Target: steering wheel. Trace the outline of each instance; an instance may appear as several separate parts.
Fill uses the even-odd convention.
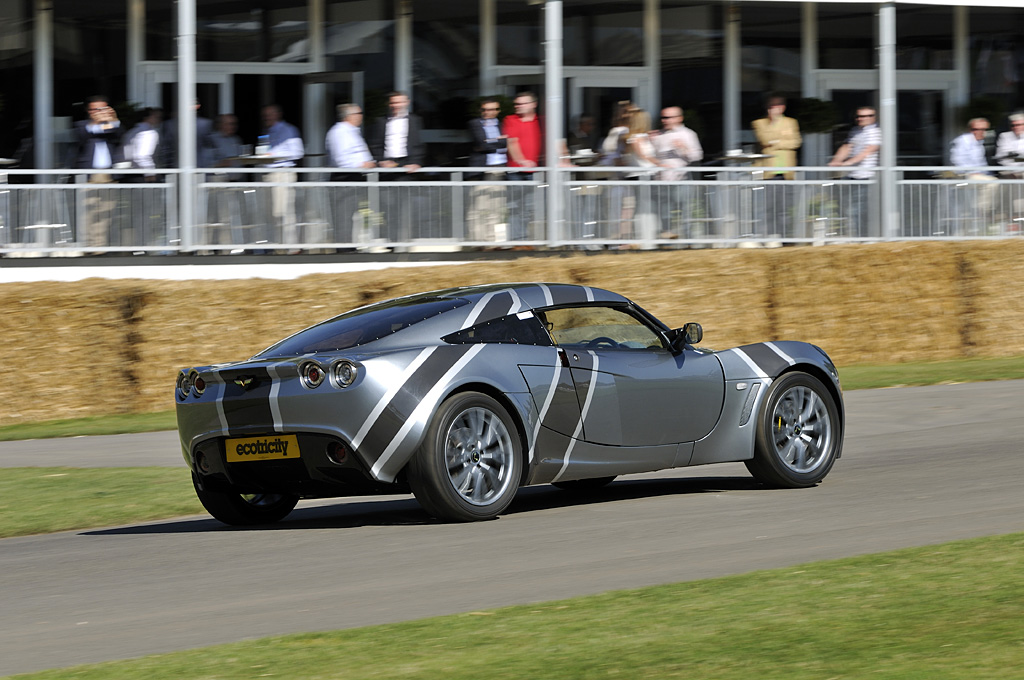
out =
[[[605,336],[599,336],[587,342],[585,347],[592,348],[597,348],[601,346],[606,346],[610,348],[616,348],[620,345],[614,340]]]

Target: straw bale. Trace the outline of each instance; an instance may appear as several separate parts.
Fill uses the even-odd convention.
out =
[[[673,327],[695,320],[705,327],[705,346],[723,348],[760,340],[799,339],[823,346],[838,364],[871,363],[1024,354],[1024,296],[1016,294],[1024,275],[1024,240],[986,243],[900,243],[771,249],[706,249],[592,254],[310,276],[291,281],[102,281],[0,285],[0,328],[6,363],[20,379],[0,382],[3,423],[109,413],[168,409],[173,403],[174,378],[180,368],[243,359],[296,331],[353,308],[389,298],[428,290],[507,281],[540,281],[577,283],[610,289],[626,295]]]

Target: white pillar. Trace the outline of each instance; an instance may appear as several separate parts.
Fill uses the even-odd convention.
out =
[[[196,138],[196,112],[194,106],[196,98],[196,0],[178,0],[178,32],[177,41],[178,63],[178,84],[177,123],[179,168],[183,171],[179,177],[179,210],[181,246],[186,250],[191,249],[193,241],[193,230],[195,223],[195,176],[197,143]]]
[[[880,162],[879,192],[881,216],[881,237],[890,238],[898,235],[899,218],[895,184],[896,174],[893,169],[897,161],[897,125],[895,55],[896,39],[896,12],[894,2],[890,1],[882,4],[879,9],[878,29],[879,41],[879,123],[882,135]]]
[[[479,0],[480,24],[480,40],[479,44],[480,56],[479,95],[484,96],[497,94],[497,80],[495,76],[495,68],[497,64],[496,25],[496,0]]]
[[[969,17],[969,8],[961,5],[953,8],[954,16],[954,26],[953,45],[954,67],[956,74],[956,90],[952,104],[954,108],[967,106],[970,96],[969,82],[970,78],[969,31],[970,26]],[[997,125],[996,121],[991,121],[993,128]]]
[[[303,130],[304,144],[308,154],[320,154],[324,152],[325,137],[328,125],[327,116],[326,87],[323,83],[306,83],[304,87],[304,109]],[[310,0],[308,7],[309,64],[311,72],[318,73],[325,71],[326,67],[325,48],[325,23],[326,17],[325,0]]]
[[[723,97],[724,101],[723,140],[726,149],[740,149],[740,139],[741,73],[740,7],[733,3],[729,3],[726,8],[725,17],[724,54],[724,82]]]
[[[648,76],[649,84],[650,102],[649,109],[654,115],[665,105],[661,100],[660,75],[661,70],[660,57],[661,53],[660,34],[660,0],[645,0],[643,21],[644,27],[645,65]]]
[[[802,4],[801,45],[801,74],[802,98],[816,98],[820,96],[817,83],[818,56],[817,4],[809,2]],[[821,151],[822,139],[823,135],[819,134],[805,135],[801,151],[802,164],[810,166],[822,165],[826,162]]]
[[[395,26],[396,42],[394,89],[407,93],[411,101],[413,97],[412,86],[413,32],[412,28],[413,16],[413,9],[411,0],[395,0],[396,28]]]
[[[54,164],[53,103],[53,34],[53,7],[52,0],[35,0],[34,59],[34,94],[34,163],[37,169],[52,169]],[[44,181],[51,179],[47,177]]]
[[[127,101],[149,105],[153,105],[157,103],[145,101],[141,75],[141,63],[145,57],[144,49],[145,29],[145,0],[127,0]]]
[[[562,227],[564,223],[562,204],[562,174],[558,169],[562,143],[564,136],[563,128],[564,112],[563,91],[562,36],[562,0],[548,0],[544,7],[545,39],[545,89],[546,93],[544,114],[545,122],[545,154],[548,170],[547,239],[553,241],[562,238]]]

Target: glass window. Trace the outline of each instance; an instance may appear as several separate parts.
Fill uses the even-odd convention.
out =
[[[642,66],[644,62],[643,21],[643,4],[618,0],[571,0],[563,5],[563,61],[566,66]]]
[[[425,129],[465,129],[467,118],[477,113],[473,106],[479,93],[479,0],[448,0],[442,3],[431,0],[417,0],[414,5],[413,24],[414,81],[413,104],[416,113],[422,117]]]
[[[817,3],[818,25],[819,69],[872,69],[876,67],[877,21],[875,12],[870,5]]]
[[[450,335],[442,339],[449,343],[456,344],[494,343],[503,344],[524,344],[546,346],[551,346],[551,340],[545,331],[537,317],[533,313],[523,318],[519,315],[512,315],[493,320]]]
[[[530,5],[524,0],[497,0],[496,5],[496,41],[497,61],[498,65],[536,65],[542,63],[543,35],[543,17],[540,5]]]
[[[380,339],[442,313],[469,304],[466,299],[417,296],[382,302],[349,312],[301,331],[258,354],[257,357],[274,357],[297,356],[313,353],[349,349]]]
[[[70,0],[56,0],[53,5],[54,29],[54,107],[56,116],[70,116],[78,120],[86,116],[82,102],[91,95],[100,94],[109,98],[112,105],[118,105],[126,101],[126,61],[127,19],[125,3],[86,3]]]
[[[369,125],[377,118],[387,114],[387,94],[394,89],[395,54],[396,50],[395,41],[394,3],[377,0],[328,0],[325,45],[328,71],[363,74],[365,125]],[[347,88],[334,94],[336,104],[352,101],[351,91]]]
[[[273,62],[308,62],[308,43],[307,0],[277,0],[271,5],[255,3],[239,3],[234,0],[196,0],[196,57],[198,61]],[[172,60],[176,57],[177,15],[177,3],[172,0],[147,0],[146,13],[146,58],[150,60]]]
[[[953,30],[954,24],[952,7],[936,7],[912,5],[896,5],[896,69],[953,69]]]
[[[541,315],[542,320],[557,345],[562,346],[596,349],[632,349],[663,348],[659,334],[623,309],[599,306],[577,307],[545,310]]]
[[[971,8],[969,17],[970,43],[971,94],[979,113],[991,108],[990,117],[1000,116],[1001,120],[991,119],[994,129],[1008,129],[1005,115],[1024,108],[1024,33],[1024,11],[992,8]]]
[[[32,95],[25,96],[21,93],[31,93],[33,89],[32,55],[33,49],[33,27],[30,2],[10,2],[0,5],[0,70],[3,74],[3,85],[0,91],[0,156],[18,159],[23,167],[31,167],[31,140],[33,132]]]
[[[776,3],[757,2],[741,4],[741,36],[742,122],[744,127],[749,129],[753,120],[764,117],[766,113],[766,103],[765,98],[768,93],[779,94],[796,103],[801,92],[801,36],[802,14],[800,4],[790,2]]]
[[[662,106],[681,106],[685,113],[685,124],[697,132],[706,155],[722,148],[723,92],[723,4],[715,2],[686,2],[678,0],[663,0],[659,17],[662,67],[661,78]]]

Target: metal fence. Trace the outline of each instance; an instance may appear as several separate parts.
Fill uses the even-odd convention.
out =
[[[834,168],[794,168],[795,179],[767,179],[761,167],[691,168],[683,180],[665,182],[647,168],[588,167],[517,173],[512,169],[428,168],[415,173],[381,170],[337,176],[325,169],[307,168],[200,171],[159,170],[154,178],[143,171],[8,171],[0,187],[0,253],[7,256],[106,252],[171,253],[424,250],[526,247],[579,248],[648,248],[829,243],[905,239],[1001,238],[1019,235],[1024,217],[1024,180],[1006,175],[974,173],[956,174],[944,167],[880,169],[870,180],[836,179]],[[185,180],[194,183],[194,224],[182,225],[178,218],[179,189]],[[894,220],[882,220],[881,183],[890,176],[895,187]]]

